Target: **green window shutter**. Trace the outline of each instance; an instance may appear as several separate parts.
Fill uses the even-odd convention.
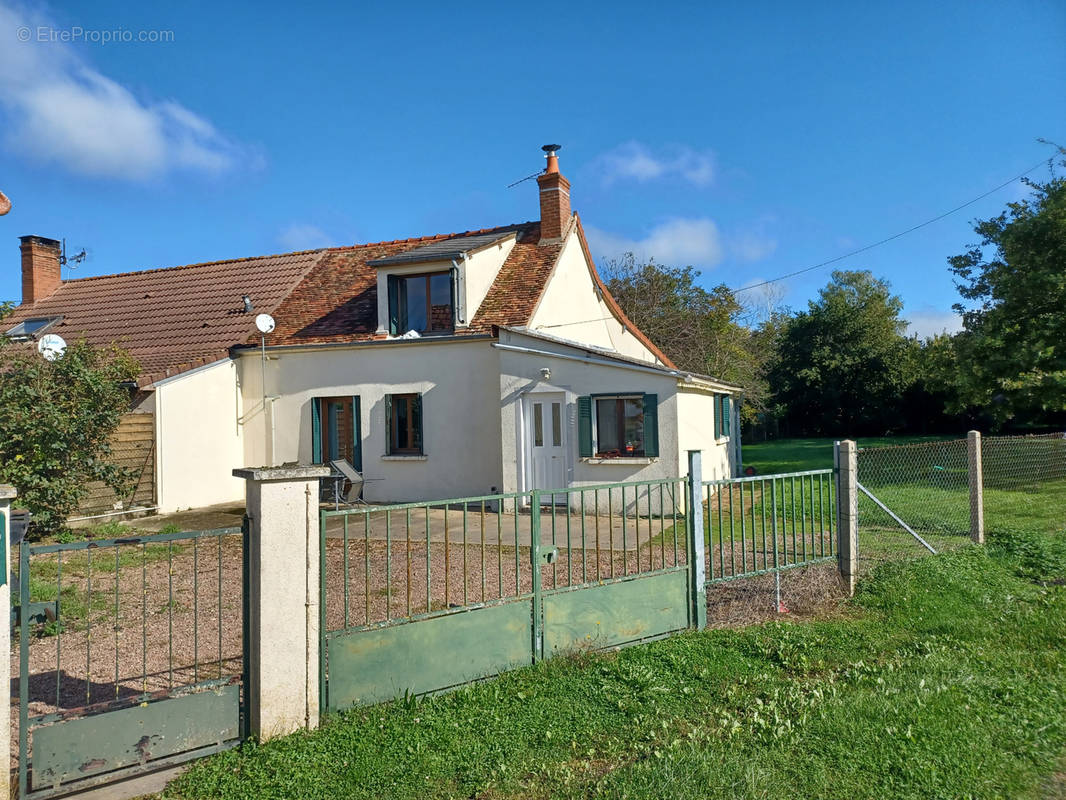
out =
[[[411,412],[414,416],[414,420],[413,429],[417,438],[417,442],[418,452],[420,455],[424,454],[423,424],[422,401],[422,393],[415,395],[411,403]]]
[[[591,458],[593,453],[591,396],[580,396],[577,400],[579,453],[580,458]]]
[[[321,416],[321,400],[318,398],[312,398],[311,403],[312,425],[312,464],[318,464],[322,463],[321,441],[322,441]]]
[[[713,397],[714,437],[716,439],[721,437],[721,396],[716,393]]]
[[[393,451],[393,430],[392,395],[388,394],[385,397],[385,412],[386,422],[385,426],[386,438],[386,447],[385,451],[387,455],[391,455]]]
[[[388,296],[389,318],[389,333],[394,336],[401,334],[400,327],[400,279],[396,276],[387,276]]]
[[[659,457],[659,452],[657,394],[644,394],[643,401],[644,443],[644,456],[649,457]]]
[[[361,424],[361,407],[360,396],[352,396],[352,402],[353,408],[352,412],[353,416],[353,465],[357,471],[362,471]]]
[[[723,395],[722,398],[723,436],[731,436],[731,397],[728,395]]]

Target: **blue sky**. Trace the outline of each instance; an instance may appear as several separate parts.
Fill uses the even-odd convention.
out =
[[[0,186],[15,206],[0,222],[8,267],[0,271],[0,298],[19,299],[18,235],[65,237],[70,251],[86,248],[90,255],[69,277],[477,228],[537,218],[536,184],[507,185],[542,168],[541,143],[561,142],[560,163],[599,260],[629,249],[671,265],[694,264],[707,284],[745,285],[820,262],[898,232],[965,202],[1052,155],[1037,137],[1066,142],[1066,5],[1060,2],[701,4],[447,4],[186,3],[163,5],[96,2],[20,5],[0,0]],[[890,280],[920,334],[955,324],[949,308],[957,298],[945,260],[974,241],[970,221],[992,215],[1025,192],[1017,183],[939,223],[835,266],[868,269]],[[828,268],[779,283],[773,300],[801,308],[830,277]]]

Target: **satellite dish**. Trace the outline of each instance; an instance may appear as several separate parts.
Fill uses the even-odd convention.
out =
[[[3,192],[0,192],[0,216],[7,214],[11,210],[12,206],[11,202]]]
[[[56,334],[47,334],[39,340],[37,347],[40,354],[48,361],[53,361],[61,357],[64,353],[67,345],[64,339],[60,336]]]
[[[275,320],[269,314],[261,313],[255,319],[256,328],[263,334],[271,333],[275,328]]]

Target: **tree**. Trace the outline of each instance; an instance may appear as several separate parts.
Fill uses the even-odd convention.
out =
[[[746,324],[753,315],[724,284],[708,290],[697,285],[698,272],[692,267],[668,267],[651,260],[640,264],[631,252],[623,257],[605,264],[606,285],[629,319],[672,359],[680,369],[711,376],[745,387],[745,399],[741,412],[747,416],[764,409],[766,386],[761,363],[753,344],[752,332]]]
[[[1066,180],[1053,176],[1047,183],[1027,182],[1033,194],[1022,201],[1009,203],[1006,210],[994,218],[976,222],[974,230],[982,239],[965,253],[949,258],[950,269],[958,278],[956,284],[964,302],[954,307],[963,317],[964,330],[958,336],[960,367],[960,402],[984,408],[998,424],[1010,420],[1048,424],[1063,418],[1066,407]]]
[[[0,481],[16,486],[20,504],[31,510],[31,534],[37,537],[58,532],[84,496],[89,482],[102,481],[121,496],[131,489],[132,477],[129,471],[108,462],[111,436],[129,405],[130,391],[124,385],[136,378],[139,368],[130,355],[117,347],[95,348],[83,341],[71,343],[61,357],[48,362],[33,349],[6,342],[1,353],[4,368],[0,374]]]
[[[820,291],[817,301],[809,301],[808,308],[789,319],[780,334],[769,378],[776,399],[786,408],[790,432],[832,435],[880,434],[903,427],[905,421],[900,396],[909,382],[908,341],[904,335],[906,324],[900,317],[902,300],[891,293],[889,284],[866,271],[834,271],[830,283]]]

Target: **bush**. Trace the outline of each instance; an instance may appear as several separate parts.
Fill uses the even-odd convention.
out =
[[[33,514],[28,536],[33,539],[57,533],[85,495],[88,483],[100,480],[121,496],[132,489],[131,472],[108,462],[110,439],[130,401],[129,383],[138,375],[139,367],[129,354],[117,347],[95,348],[82,340],[69,345],[62,357],[48,362],[32,350],[7,345],[0,374],[0,481],[12,484],[18,490],[18,502]]]

